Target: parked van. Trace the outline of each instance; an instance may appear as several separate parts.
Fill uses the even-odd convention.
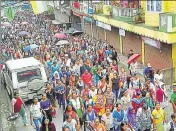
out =
[[[33,96],[36,95],[40,97],[44,91],[45,89],[45,83],[47,82],[47,78],[45,70],[44,65],[34,58],[32,57],[28,57],[30,58],[26,58],[14,60],[10,60],[5,63],[4,79],[5,81],[6,88],[10,97],[13,97],[13,93],[16,91],[18,91],[20,95],[20,97],[25,101],[29,101],[27,100],[33,99]]]

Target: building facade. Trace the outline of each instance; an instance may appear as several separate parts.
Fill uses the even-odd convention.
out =
[[[160,69],[164,71],[165,80],[168,84],[172,82],[172,77],[176,82],[176,17],[175,13],[176,1],[133,1],[135,2],[121,1],[119,0],[111,2],[104,2],[100,0],[99,2],[87,1],[80,2],[78,1],[72,2],[72,10],[74,18],[79,20],[76,22],[81,24],[80,28],[86,32],[89,36],[94,37],[106,42],[115,47],[117,51],[126,56],[131,48],[135,53],[141,54],[141,61],[145,67],[146,63],[151,63],[152,67],[156,70]]]

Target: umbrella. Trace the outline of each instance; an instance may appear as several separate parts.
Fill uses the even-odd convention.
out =
[[[130,64],[136,60],[140,57],[140,54],[133,54],[128,60],[128,64]]]
[[[71,34],[76,30],[74,28],[70,28],[67,30],[63,32],[67,34]]]
[[[39,46],[35,44],[33,44],[29,46],[31,47],[29,48],[34,49],[39,48]]]
[[[33,45],[26,46],[24,49],[25,53],[26,52],[33,49],[39,48],[39,46],[35,44],[31,44]]]
[[[75,31],[71,34],[73,35],[71,36],[80,35],[84,32],[80,31]]]
[[[26,46],[24,49],[25,53],[26,52],[31,50],[31,47],[30,46]]]
[[[20,36],[25,36],[30,34],[31,33],[24,31],[22,31],[17,34]]]
[[[29,23],[28,22],[23,22],[20,24],[24,25]]]
[[[7,26],[13,26],[8,22],[3,22],[2,25]]]
[[[63,39],[67,39],[67,38],[66,34],[62,34],[56,33],[54,36],[54,38]]]
[[[66,40],[62,40],[56,43],[57,46],[68,44],[70,43]]]

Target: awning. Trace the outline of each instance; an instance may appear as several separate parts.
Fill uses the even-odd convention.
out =
[[[159,41],[170,44],[176,43],[176,33],[169,33],[161,32],[157,30],[153,30],[153,29],[145,27],[146,26],[141,26],[140,24],[138,25],[131,24],[126,22],[120,21],[114,19],[110,19],[104,16],[94,15],[94,19],[99,21],[113,26],[116,27],[123,29],[127,31],[133,32],[142,36],[146,36],[147,37],[152,38]]]

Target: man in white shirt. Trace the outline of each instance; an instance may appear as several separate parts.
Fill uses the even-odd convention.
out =
[[[92,98],[97,94],[97,90],[93,84],[91,87],[91,90],[89,92],[89,97]]]

